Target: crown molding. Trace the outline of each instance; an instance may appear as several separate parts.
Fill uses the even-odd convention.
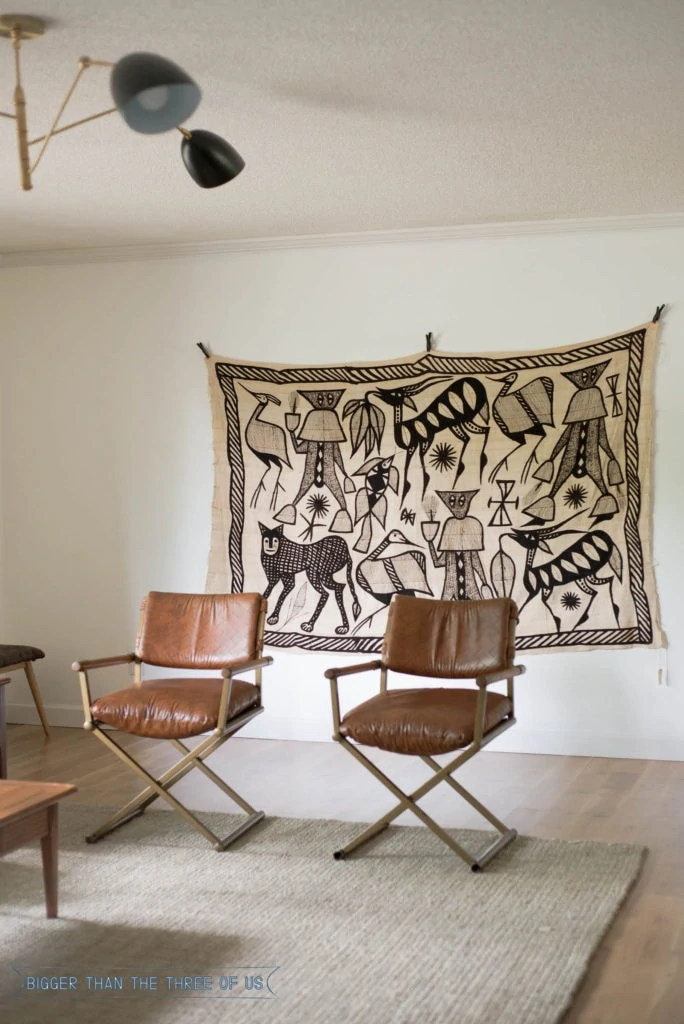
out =
[[[684,213],[555,220],[522,221],[464,225],[448,227],[253,238],[226,240],[82,248],[31,250],[0,252],[0,270],[16,267],[85,264],[136,261],[153,261],[304,249],[445,242],[468,239],[494,239],[575,233],[674,229],[684,227]]]

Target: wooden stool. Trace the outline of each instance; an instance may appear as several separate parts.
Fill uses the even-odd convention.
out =
[[[31,662],[45,657],[44,651],[34,647],[23,645],[0,645],[0,675],[4,675],[18,670],[23,670],[26,676],[41,723],[46,737],[49,737],[49,727],[39,688]]]

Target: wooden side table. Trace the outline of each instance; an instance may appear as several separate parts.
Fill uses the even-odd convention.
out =
[[[10,677],[0,678],[0,779],[5,779],[7,776],[7,741],[6,718],[6,707],[5,686],[11,682]]]
[[[36,782],[13,780],[0,780],[0,855],[8,853],[36,839],[40,839],[42,856],[47,918],[56,918],[58,902],[58,801],[76,791],[76,787],[68,784]]]

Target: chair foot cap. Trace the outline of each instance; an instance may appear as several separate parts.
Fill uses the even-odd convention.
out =
[[[335,860],[341,860],[345,859],[346,855],[346,854],[344,850],[339,850],[334,852],[333,856]]]
[[[482,869],[479,863],[475,863],[471,865],[471,871],[474,873],[479,873],[483,870]]]

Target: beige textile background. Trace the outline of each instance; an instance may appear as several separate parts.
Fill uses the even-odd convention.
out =
[[[298,366],[270,365],[212,357],[208,361],[214,432],[215,484],[207,591],[269,592],[268,645],[355,652],[379,651],[389,599],[398,592],[449,599],[475,599],[512,594],[521,610],[517,647],[531,651],[664,645],[651,558],[653,379],[658,325],[651,323],[609,337],[562,348],[514,353],[466,355],[428,352],[390,362]]]

